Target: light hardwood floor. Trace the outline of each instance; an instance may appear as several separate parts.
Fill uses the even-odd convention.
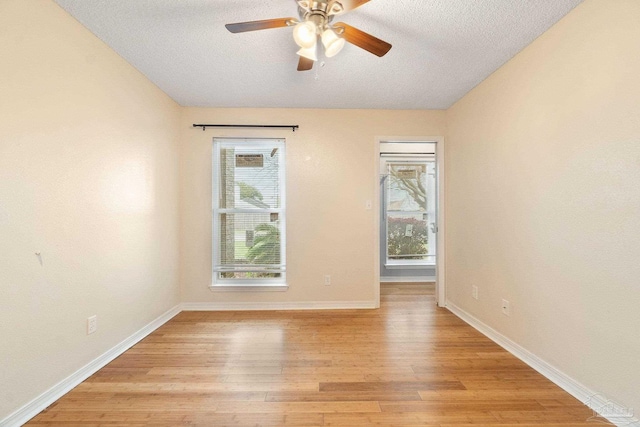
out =
[[[185,425],[218,426],[462,426],[471,424],[487,426],[594,426],[586,421],[593,413],[579,402],[446,310],[435,306],[433,284],[382,284],[382,308],[375,310],[244,312],[183,312],[74,389],[32,420],[28,425],[135,426],[170,426]]]

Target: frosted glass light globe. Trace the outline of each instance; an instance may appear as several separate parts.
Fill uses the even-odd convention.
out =
[[[297,53],[297,55],[304,57],[311,60],[316,61],[318,60],[317,55],[317,46],[315,43],[312,47],[308,48],[301,48]]]
[[[303,48],[310,48],[316,44],[317,36],[317,28],[316,24],[310,21],[306,21],[298,24],[294,27],[293,34],[294,39],[297,45]]]
[[[337,36],[337,34],[332,29],[328,29],[323,32],[321,37],[325,50],[325,56],[329,58],[334,56],[341,51],[345,44],[345,39]]]

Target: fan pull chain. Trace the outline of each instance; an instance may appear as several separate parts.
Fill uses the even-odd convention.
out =
[[[320,78],[319,72],[319,68],[321,68],[325,66],[325,62],[323,61],[322,60],[319,64],[319,65],[320,66],[315,68],[315,73],[314,78],[317,82]]]

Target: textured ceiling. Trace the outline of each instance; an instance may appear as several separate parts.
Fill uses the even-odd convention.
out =
[[[349,43],[335,58],[320,59],[312,71],[296,72],[298,58],[290,27],[238,34],[228,33],[225,23],[283,17],[297,17],[297,5],[293,0],[54,0],[182,106],[239,107],[426,109],[446,109],[579,4],[583,0],[374,0],[342,16],[340,20],[389,42],[394,46],[386,56],[379,58]]]

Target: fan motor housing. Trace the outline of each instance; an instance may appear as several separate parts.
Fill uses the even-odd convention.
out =
[[[299,15],[303,20],[310,20],[320,26],[331,21],[334,15],[343,11],[344,10],[340,2],[328,0],[330,1],[298,1],[299,7],[298,9]]]

